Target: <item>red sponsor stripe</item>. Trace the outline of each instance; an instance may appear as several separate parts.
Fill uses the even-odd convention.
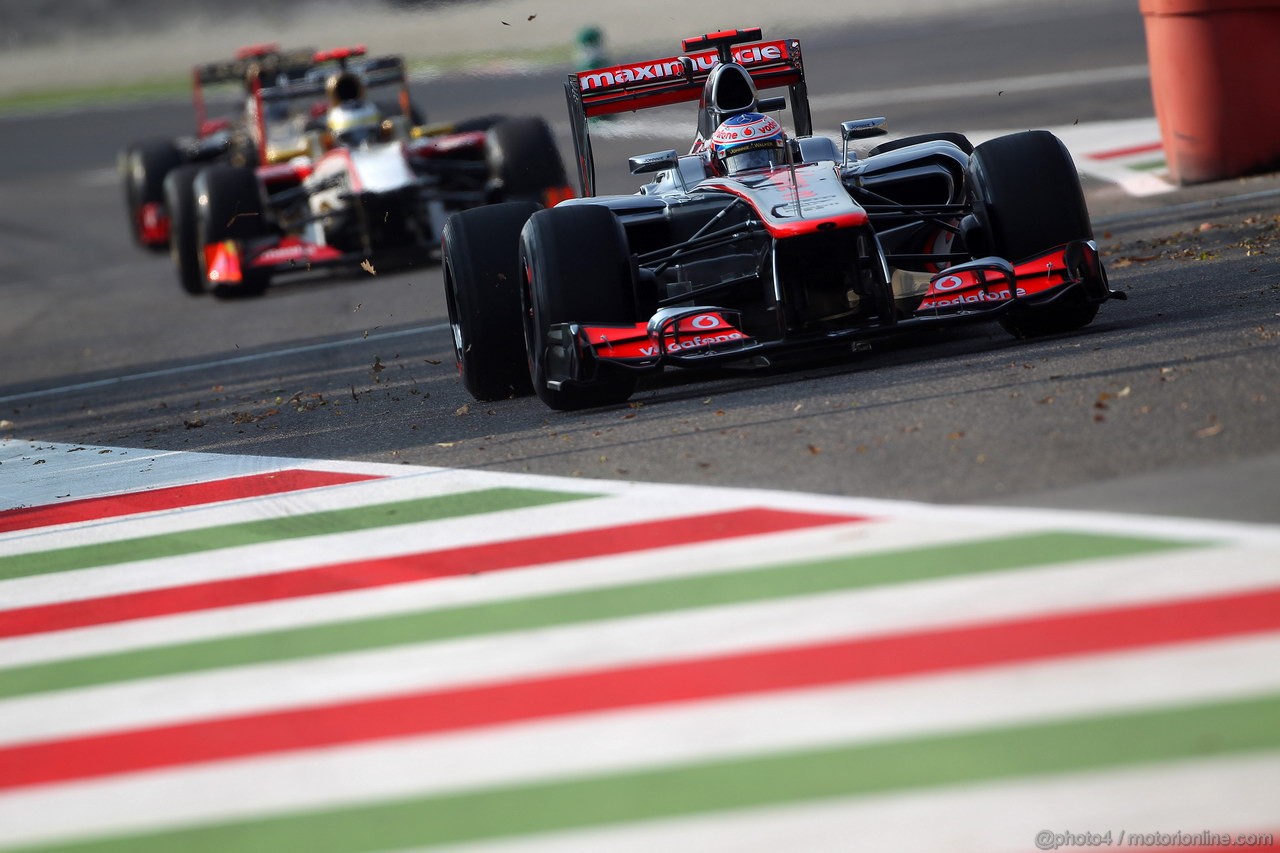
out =
[[[453,690],[433,691],[24,745],[0,750],[0,789],[268,754],[475,728],[560,716],[910,676],[1271,631],[1280,629],[1280,588],[1251,593],[857,639],[767,651],[510,682]]]
[[[118,495],[81,499],[57,504],[0,511],[0,533],[67,523],[99,520],[133,514],[173,509],[382,478],[374,475],[292,469],[264,474],[249,475],[188,485],[167,487]]]
[[[1162,143],[1158,142],[1127,147],[1101,152],[1095,153],[1088,155],[1091,159],[1100,160],[1113,159],[1132,155],[1148,153],[1162,150]]]
[[[865,520],[857,516],[756,509],[743,509],[705,515],[655,521],[370,560],[353,562],[74,601],[0,611],[0,637],[18,636],[188,612],[420,581],[427,579],[514,569],[549,563]]]

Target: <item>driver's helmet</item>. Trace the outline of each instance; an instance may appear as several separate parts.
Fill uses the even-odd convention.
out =
[[[349,101],[330,108],[327,119],[327,125],[334,144],[349,147],[356,147],[378,141],[381,136],[382,118],[377,108],[371,103],[363,101]]]
[[[711,139],[710,156],[713,169],[718,174],[732,176],[748,170],[777,166],[785,162],[786,134],[776,120],[766,115],[753,112],[746,112],[731,117],[723,122],[714,132]]]

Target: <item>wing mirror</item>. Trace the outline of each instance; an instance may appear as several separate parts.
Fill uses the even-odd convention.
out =
[[[851,139],[862,139],[888,134],[887,117],[876,117],[843,122],[841,126],[842,138],[846,143]]]
[[[847,164],[849,141],[853,139],[861,139],[884,135],[888,134],[887,117],[876,117],[848,121],[841,123],[841,133],[843,144],[842,156],[843,162]]]
[[[676,150],[672,149],[653,153],[634,156],[628,159],[629,170],[632,175],[636,175],[678,168],[679,156]]]

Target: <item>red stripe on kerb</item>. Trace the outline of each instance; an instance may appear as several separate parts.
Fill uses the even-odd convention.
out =
[[[428,579],[514,569],[554,562],[606,556],[665,547],[867,520],[856,516],[755,509],[747,509],[478,545],[365,561],[360,561],[82,600],[0,611],[0,637],[18,636],[233,606],[421,581]]]
[[[475,728],[568,715],[911,676],[1272,631],[1280,628],[1280,589],[1244,594],[867,638],[769,651],[413,694],[47,742],[0,750],[0,789],[244,757]]]
[[[133,514],[182,508],[381,478],[381,476],[295,469],[262,474],[249,475],[188,485],[167,487],[124,494],[75,500],[57,504],[0,511],[0,533],[67,523],[99,520]]]
[[[1156,142],[1089,154],[1088,157],[1097,160],[1102,160],[1113,159],[1133,155],[1148,153],[1162,150],[1162,143]]]

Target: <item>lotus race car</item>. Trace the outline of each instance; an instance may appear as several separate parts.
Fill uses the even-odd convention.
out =
[[[257,162],[256,146],[246,115],[246,97],[252,74],[264,73],[272,80],[303,75],[312,65],[313,49],[282,51],[277,44],[259,44],[240,48],[234,59],[197,65],[192,71],[196,134],[190,137],[146,139],[132,144],[120,154],[118,163],[124,187],[126,206],[131,233],[139,245],[157,251],[169,251],[170,214],[165,205],[162,183],[172,170],[186,163],[227,162],[241,164]],[[216,105],[231,105],[232,109],[216,116],[210,114],[210,100]],[[231,89],[230,98],[217,97],[217,91]]]
[[[884,118],[853,119],[841,125],[840,142],[813,133],[800,45],[795,39],[763,40],[759,28],[716,33],[684,40],[682,55],[570,74],[566,86],[582,195],[545,210],[517,203],[458,213],[445,226],[445,289],[458,367],[466,389],[480,401],[534,393],[552,409],[569,410],[626,401],[641,375],[666,368],[731,363],[763,365],[784,352],[863,348],[871,338],[928,326],[994,319],[1017,337],[1061,333],[1087,326],[1105,300],[1125,296],[1110,289],[1095,243],[1077,172],[1062,142],[1045,131],[1018,132],[974,147],[959,133],[928,134],[865,145],[887,132]],[[653,177],[634,195],[597,196],[589,130],[594,117],[697,100],[697,131],[688,155],[667,150],[630,158],[631,173]],[[788,109],[795,132],[788,137],[768,114]],[[760,91],[779,88],[790,97],[760,97]]]
[[[366,57],[362,46],[318,52],[301,78],[253,76],[248,107],[258,160],[252,164],[194,164],[171,171],[164,184],[165,206],[172,219],[170,246],[181,286],[192,295],[212,290],[218,296],[261,294],[276,276],[330,270],[375,272],[436,261],[446,217],[454,212],[496,202],[518,200],[540,207],[573,196],[552,134],[543,119],[486,116],[451,125],[426,125],[410,98],[404,62],[399,56]]]

